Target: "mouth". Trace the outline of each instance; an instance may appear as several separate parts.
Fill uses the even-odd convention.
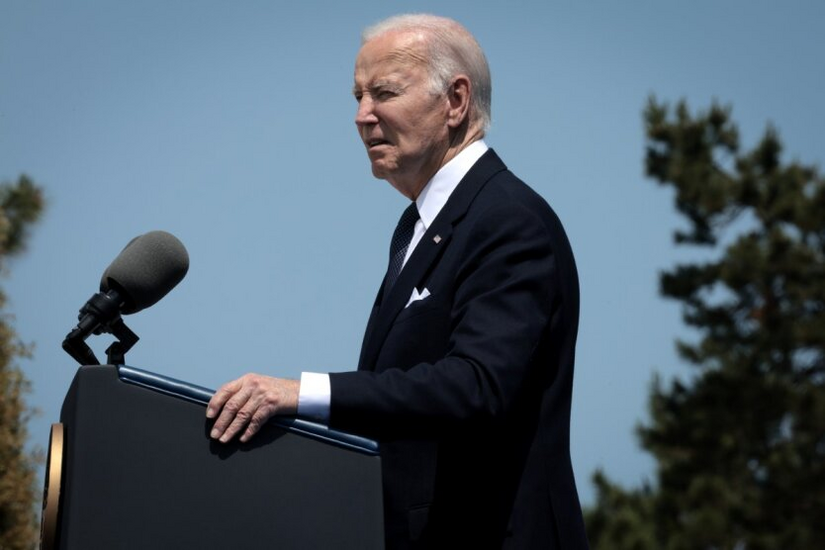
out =
[[[372,149],[383,145],[389,145],[390,143],[389,141],[381,139],[370,139],[365,141],[365,143],[368,149]]]

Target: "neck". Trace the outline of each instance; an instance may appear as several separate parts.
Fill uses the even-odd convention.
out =
[[[398,191],[411,200],[415,201],[425,186],[439,170],[471,144],[483,138],[485,133],[476,125],[464,125],[453,132],[451,132],[450,141],[448,146],[438,162],[434,162],[431,169],[426,171],[418,180],[410,185],[403,185],[390,182]]]

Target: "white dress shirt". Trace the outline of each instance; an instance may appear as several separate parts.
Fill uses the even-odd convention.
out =
[[[426,185],[416,199],[416,207],[420,216],[414,227],[414,231],[402,265],[402,270],[419,242],[446,203],[452,193],[469,170],[487,150],[488,146],[482,139],[469,145],[440,169]],[[303,372],[301,376],[297,412],[299,416],[326,423],[329,419],[330,400],[331,396],[330,383],[328,374]]]

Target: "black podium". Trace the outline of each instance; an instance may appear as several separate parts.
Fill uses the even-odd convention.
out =
[[[60,424],[53,429],[44,500],[43,547],[66,549],[298,549],[383,549],[383,519],[380,459],[376,442],[296,419],[274,418],[248,443],[219,444],[209,439],[205,407],[213,391],[126,366],[81,366],[64,401]]]

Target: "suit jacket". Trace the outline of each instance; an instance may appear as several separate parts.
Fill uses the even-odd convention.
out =
[[[381,287],[368,323],[357,372],[331,373],[330,426],[377,438],[380,444],[383,470],[386,537],[389,548],[588,548],[569,453],[569,419],[579,307],[578,279],[574,259],[562,225],[545,201],[510,172],[493,150],[488,150],[466,174],[413,252],[392,289],[385,297]],[[414,289],[430,291],[429,297],[406,305]]]

